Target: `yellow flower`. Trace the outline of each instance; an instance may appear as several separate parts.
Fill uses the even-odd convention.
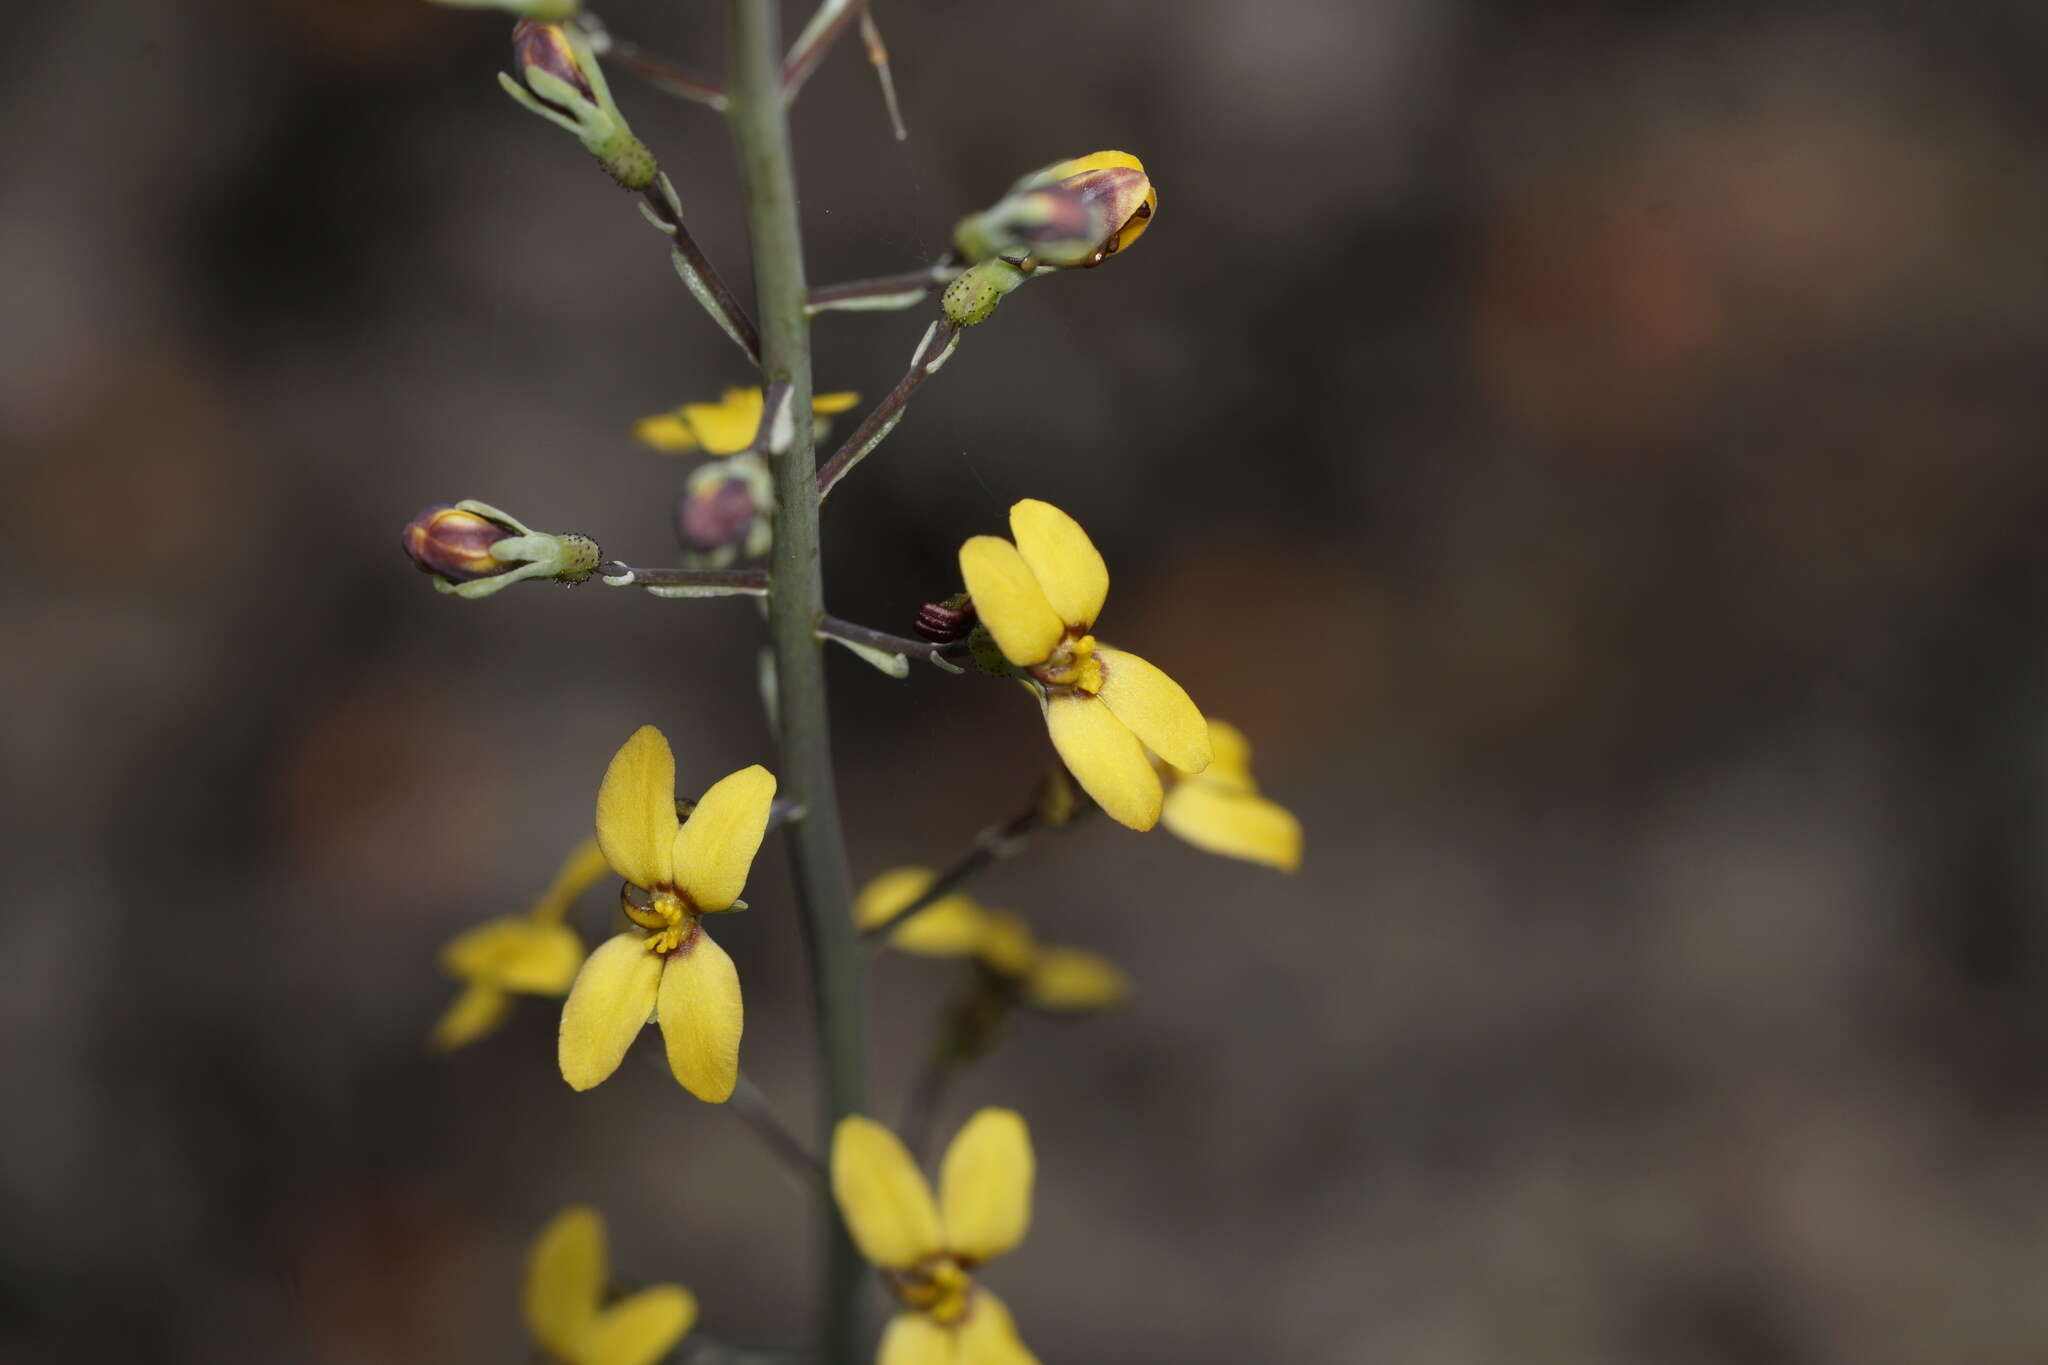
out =
[[[604,1225],[598,1213],[579,1205],[561,1212],[544,1230],[530,1253],[523,1298],[524,1313],[531,1333],[544,1352],[563,1365],[653,1365],[687,1333],[697,1317],[696,1301],[687,1289],[672,1284],[649,1287],[601,1307],[609,1276]]]
[[[1093,265],[1133,244],[1148,228],[1158,206],[1158,194],[1138,157],[1122,151],[1106,150],[1057,163],[1026,179],[1026,187],[1058,187],[1098,198],[1118,227],[1085,264]]]
[[[435,1047],[446,1050],[472,1043],[497,1027],[509,1013],[511,993],[558,996],[566,992],[583,958],[582,942],[563,921],[574,900],[607,873],[607,866],[594,838],[581,843],[562,865],[548,891],[524,914],[491,919],[464,932],[445,944],[439,960],[443,970],[462,984],[462,990],[437,1022],[430,1039]]]
[[[761,388],[727,388],[717,403],[693,403],[639,420],[634,429],[635,438],[663,453],[685,453],[698,450],[717,456],[737,454],[752,447],[762,422],[764,402]],[[848,410],[858,402],[857,393],[839,392],[815,395],[812,402],[815,435],[822,436],[829,425],[825,418]]]
[[[1024,1002],[1048,1011],[1080,1013],[1106,1009],[1122,1003],[1130,993],[1129,978],[1105,957],[1079,949],[1040,945],[1027,922],[1015,914],[986,907],[958,893],[940,898],[898,924],[889,934],[889,944],[901,951],[930,957],[973,957],[1018,994]],[[936,874],[923,867],[900,867],[878,874],[857,896],[854,909],[857,926],[865,931],[885,922],[927,890]]]
[[[1091,631],[1110,584],[1104,561],[1081,527],[1061,510],[1029,498],[1011,507],[1010,522],[1015,542],[978,535],[963,545],[958,556],[964,581],[980,619],[1009,663],[1022,671],[1041,700],[1053,745],[1082,788],[1115,820],[1138,831],[1152,828],[1160,816],[1163,790],[1146,748],[1185,772],[1200,772],[1211,761],[1207,723],[1184,690],[1161,670],[1136,655],[1098,644]]]
[[[1290,873],[1299,867],[1302,849],[1302,830],[1296,817],[1285,808],[1259,794],[1251,773],[1249,742],[1235,726],[1212,718],[1208,725],[1213,754],[1209,767],[1194,775],[1168,766],[1162,822],[1173,834],[1206,851],[1270,866]]]
[[[866,1118],[851,1115],[837,1124],[831,1156],[832,1189],[851,1235],[865,1257],[882,1270],[902,1309],[884,1330],[876,1365],[1036,1365],[1036,1357],[1022,1344],[1006,1306],[970,1274],[976,1267],[1009,1251],[1022,1239],[1029,1225],[1034,1162],[1028,1131],[1020,1115],[1008,1109],[984,1108],[974,1115],[954,1139],[942,1160],[938,1201],[905,1147],[889,1130]]]
[[[679,821],[674,797],[675,767],[669,744],[656,728],[644,725],[617,751],[603,778],[597,802],[597,840],[612,870],[631,885],[621,907],[635,926],[598,946],[584,963],[564,1004],[557,1055],[563,1076],[575,1090],[587,1090],[611,1076],[652,1014],[659,1022],[672,1074],[688,1091],[705,1101],[724,1102],[736,1085],[743,1014],[739,981],[732,960],[704,931],[699,917],[733,908],[764,834],[776,783],[758,764],[722,778]]]

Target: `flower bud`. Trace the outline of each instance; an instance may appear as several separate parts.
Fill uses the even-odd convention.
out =
[[[521,19],[513,30],[513,51],[519,79],[500,73],[500,84],[521,106],[576,135],[621,186],[641,191],[654,183],[659,169],[651,152],[634,136],[612,98],[587,36],[576,25]]]
[[[487,596],[525,578],[549,578],[568,583],[582,582],[596,569],[600,548],[586,536],[538,533],[490,505],[467,500],[451,506],[439,505],[424,509],[402,532],[402,546],[418,568],[434,577],[437,590],[472,598]]]
[[[419,569],[457,584],[509,572],[514,566],[491,556],[491,547],[517,533],[475,513],[445,504],[426,508],[405,527],[401,537],[404,549]]]
[[[574,110],[548,99],[549,82],[535,83],[535,73],[543,73],[566,85],[594,105],[597,97],[562,24],[522,19],[515,24],[512,37],[515,64],[536,98],[567,117],[575,118]]]
[[[766,554],[772,544],[773,479],[764,461],[758,455],[746,453],[723,460],[709,462],[693,470],[676,505],[676,533],[692,561],[708,567],[723,567],[742,554],[753,558]]]
[[[963,592],[955,595],[942,603],[927,603],[921,607],[912,628],[919,636],[936,644],[947,644],[963,639],[975,626],[977,618],[967,594]]]
[[[955,230],[956,250],[971,263],[1001,258],[1023,267],[1090,268],[1134,242],[1146,230],[1157,207],[1157,193],[1137,158],[1121,152],[1107,151],[1056,163],[1021,179],[994,207],[964,219]]]

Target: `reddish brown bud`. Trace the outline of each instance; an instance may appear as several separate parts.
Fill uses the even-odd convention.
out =
[[[439,505],[426,508],[404,528],[401,545],[419,569],[453,582],[465,582],[506,573],[517,566],[494,558],[490,553],[491,547],[517,533],[475,513],[450,506]]]
[[[977,618],[971,603],[966,600],[965,594],[959,594],[943,603],[927,603],[921,607],[912,628],[919,636],[938,644],[951,643],[965,637],[974,627]]]
[[[710,552],[739,544],[749,533],[760,509],[747,482],[738,478],[729,478],[707,483],[680,496],[677,501],[676,516],[678,534],[685,546],[699,551]]]

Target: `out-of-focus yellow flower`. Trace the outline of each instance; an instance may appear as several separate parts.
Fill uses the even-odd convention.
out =
[[[727,388],[718,402],[689,403],[672,410],[641,419],[634,427],[634,438],[663,453],[686,453],[699,450],[712,455],[733,455],[752,448],[763,418],[764,400],[761,388]],[[855,392],[816,394],[812,402],[815,435],[820,437],[829,429],[828,417],[851,409],[859,400]]]
[[[1105,957],[1079,949],[1040,945],[1026,920],[1012,913],[988,908],[958,892],[939,899],[898,924],[888,935],[891,947],[922,956],[975,959],[1026,1003],[1046,1010],[1065,1013],[1093,1012],[1120,1005],[1130,994],[1129,978]],[[936,874],[924,867],[898,867],[877,875],[858,893],[854,909],[857,926],[865,931],[885,923],[924,893]]]
[[[595,1210],[578,1205],[565,1210],[548,1224],[530,1252],[523,1298],[524,1313],[533,1338],[548,1355],[563,1365],[651,1365],[671,1350],[696,1321],[697,1305],[689,1291],[676,1285],[653,1285],[604,1306],[609,1271],[604,1224]]]
[[[439,960],[443,970],[463,987],[436,1024],[430,1039],[435,1047],[446,1050],[472,1043],[497,1027],[509,1012],[511,994],[561,995],[566,992],[583,958],[582,942],[563,921],[576,898],[607,874],[608,867],[594,839],[587,839],[568,856],[545,894],[523,914],[493,918],[466,931],[445,944]]]
[[[589,1089],[611,1076],[651,1015],[659,1022],[672,1074],[691,1094],[713,1103],[728,1100],[736,1084],[743,1015],[740,985],[732,960],[704,931],[699,916],[733,909],[765,832],[776,783],[758,764],[720,779],[681,821],[676,812],[674,759],[667,740],[654,726],[643,726],[617,751],[603,778],[596,807],[597,840],[611,869],[631,885],[620,904],[635,927],[608,939],[591,953],[574,980],[561,1018],[558,1057],[563,1076],[577,1091]]]
[[[1170,832],[1203,850],[1292,872],[1298,868],[1303,848],[1300,823],[1290,811],[1260,794],[1251,774],[1251,748],[1243,733],[1229,723],[1212,718],[1208,721],[1213,760],[1200,773],[1186,773],[1166,764],[1167,787],[1161,822]]]
[[[991,536],[973,537],[958,554],[962,575],[978,616],[1009,664],[1019,669],[1040,698],[1053,744],[1081,787],[1116,821],[1136,830],[1150,830],[1160,817],[1163,789],[1146,748],[1184,772],[1198,773],[1210,763],[1208,725],[1185,691],[1161,670],[1134,654],[1099,644],[1091,632],[1110,584],[1104,561],[1081,527],[1069,515],[1042,501],[1027,499],[1014,504],[1009,517],[1015,543]]]
[[[1009,1251],[1022,1240],[1030,1221],[1034,1160],[1028,1132],[1020,1115],[1008,1109],[986,1108],[974,1114],[953,1140],[942,1159],[938,1201],[904,1145],[887,1129],[865,1117],[849,1116],[837,1125],[831,1157],[832,1190],[853,1238],[867,1260],[881,1268],[902,1309],[889,1323],[881,1342],[876,1365],[1036,1365],[1036,1358],[1023,1344],[1005,1305],[971,1276],[976,1267]]]

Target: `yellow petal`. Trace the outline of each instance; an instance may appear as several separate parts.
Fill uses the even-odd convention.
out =
[[[743,1020],[742,996],[737,971],[729,955],[700,927],[683,949],[667,957],[661,974],[657,1010],[670,1068],[677,1081],[698,1098],[713,1103],[725,1103],[736,1085]]]
[[[703,450],[712,455],[732,455],[751,448],[758,433],[763,414],[763,397],[759,388],[728,388],[720,402],[685,404],[680,411]]]
[[[1128,998],[1131,987],[1128,976],[1105,957],[1081,950],[1055,947],[1039,951],[1026,982],[1026,995],[1030,1003],[1042,1009],[1064,1012],[1090,1012],[1114,1007]]]
[[[941,898],[904,921],[890,934],[889,943],[900,951],[931,957],[960,957],[974,954],[983,943],[988,922],[986,912],[968,897],[955,895]]]
[[[698,911],[713,912],[729,909],[738,898],[763,838],[777,784],[772,774],[758,764],[722,778],[707,791],[673,836],[672,864],[675,884]]]
[[[985,928],[976,951],[983,962],[992,970],[1002,975],[1017,979],[1023,978],[1029,974],[1038,951],[1034,936],[1029,926],[1019,915],[1001,911],[988,911],[986,915]]]
[[[835,1130],[831,1159],[832,1192],[854,1240],[871,1264],[900,1270],[942,1250],[938,1216],[929,1187],[902,1143],[885,1127],[858,1115],[842,1119]]]
[[[1060,693],[1047,700],[1046,715],[1051,741],[1080,786],[1116,821],[1136,830],[1150,830],[1159,818],[1162,793],[1159,778],[1138,739],[1099,699],[1085,695]]]
[[[693,431],[679,409],[640,419],[634,426],[633,435],[636,440],[664,453],[684,453],[697,449],[699,443]]]
[[[578,1365],[653,1365],[686,1334],[698,1315],[694,1296],[677,1285],[653,1286],[626,1297],[603,1312],[585,1333],[574,1356]]]
[[[915,866],[903,866],[885,870],[874,877],[860,889],[854,904],[854,918],[857,927],[864,931],[884,923],[904,906],[912,902],[928,888],[936,875],[930,868]]]
[[[1054,610],[1065,624],[1085,630],[1099,615],[1108,591],[1109,579],[1105,563],[1085,531],[1066,513],[1041,500],[1027,499],[1012,505],[1009,521],[1017,549]]]
[[[524,1314],[533,1337],[550,1352],[564,1359],[571,1358],[580,1339],[596,1319],[598,1302],[608,1275],[604,1225],[599,1215],[590,1207],[574,1206],[558,1214],[545,1228],[529,1253],[523,1300]]]
[[[486,1035],[501,1024],[509,1011],[510,998],[504,990],[494,985],[472,982],[461,989],[436,1023],[430,1036],[430,1044],[438,1050],[450,1050],[469,1044]]]
[[[940,1207],[947,1248],[957,1255],[979,1261],[988,1261],[1012,1249],[1023,1238],[1030,1221],[1034,1160],[1028,1132],[1020,1115],[1009,1109],[984,1108],[971,1117],[949,1145],[940,1170]]]
[[[1140,159],[1128,153],[1114,150],[1107,150],[1059,163],[1033,178],[1049,184],[1093,171],[1107,169],[1130,169],[1146,175],[1147,193],[1144,212],[1133,216],[1117,233],[1115,251],[1121,251],[1140,237],[1156,215],[1158,196]]]
[[[1206,774],[1177,784],[1166,796],[1162,819],[1167,829],[1187,842],[1206,851],[1291,872],[1299,866],[1303,837],[1298,820],[1285,808],[1265,798],[1210,782]]]
[[[1189,774],[1203,771],[1212,759],[1208,723],[1180,685],[1151,663],[1125,651],[1103,646],[1094,653],[1102,668],[1102,681],[1097,696],[1137,738],[1171,765]]]
[[[521,915],[486,921],[457,936],[442,949],[442,968],[465,980],[493,985],[503,990],[557,996],[567,990],[584,958],[582,943],[573,930],[560,923],[538,923]]]
[[[1045,661],[1064,635],[1064,624],[1015,545],[998,537],[977,536],[964,543],[959,553],[961,574],[981,624],[986,627],[1010,663],[1025,667]]]
[[[565,1079],[575,1090],[587,1090],[611,1076],[652,1014],[662,973],[661,958],[647,951],[643,934],[629,930],[600,944],[584,963],[565,1002],[558,1039],[558,1063]]]
[[[1200,772],[1205,781],[1249,793],[1256,791],[1251,769],[1251,748],[1244,734],[1230,723],[1211,717],[1207,721],[1212,756],[1209,765]]]
[[[954,1335],[924,1314],[915,1312],[902,1312],[892,1318],[882,1338],[876,1358],[876,1365],[954,1365]]]
[[[560,921],[584,891],[611,874],[608,861],[595,837],[583,840],[566,858],[547,891],[527,912],[527,917],[537,921]]]
[[[814,394],[812,402],[813,414],[819,416],[828,416],[848,411],[859,402],[859,394],[849,391],[841,391],[832,393]]]
[[[671,852],[678,823],[675,811],[675,766],[669,744],[659,730],[649,724],[638,729],[613,757],[602,780],[596,810],[596,836],[610,865],[619,876],[648,890],[671,882]]]
[[[954,1365],[1038,1365],[1037,1358],[1023,1344],[1007,1307],[990,1291],[977,1285],[968,1315],[957,1328]]]

